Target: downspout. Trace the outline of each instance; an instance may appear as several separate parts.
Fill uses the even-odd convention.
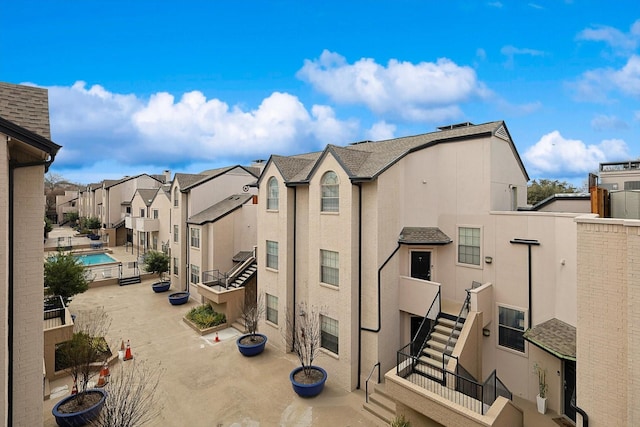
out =
[[[295,185],[293,188],[294,192],[293,209],[294,214],[293,221],[293,283],[293,308],[292,323],[293,331],[297,330],[296,329],[296,273],[297,269],[296,268],[297,262],[296,258],[297,238],[296,240],[297,232],[297,188]],[[292,341],[292,346],[291,351],[294,351],[293,347],[294,343]],[[295,333],[293,335],[295,338]]]
[[[362,184],[357,182],[358,190],[358,353],[357,376],[357,389],[360,389],[361,385],[361,371],[362,359],[361,361],[362,353],[362,321],[361,317],[362,307],[362,301],[361,297],[362,291]]]
[[[55,158],[55,154],[50,154],[50,160],[39,162],[20,163],[9,161],[9,175],[8,179],[9,183],[8,206],[9,209],[8,240],[9,251],[8,256],[8,296],[7,319],[8,326],[7,331],[8,368],[7,377],[7,416],[6,421],[8,426],[13,425],[13,388],[14,376],[13,372],[14,364],[14,347],[13,343],[14,337],[14,291],[13,287],[14,283],[14,187],[14,170],[20,168],[38,166],[44,166],[46,173],[53,162]]]
[[[377,277],[377,291],[378,289],[377,298],[378,313],[377,318],[377,328],[369,328],[361,327],[361,331],[367,331],[377,333],[381,330],[381,273],[383,269],[395,254],[397,253],[401,246],[399,242],[397,246],[394,250],[380,267],[379,266]]]
[[[522,244],[527,245],[528,249],[528,302],[529,306],[528,313],[528,327],[531,328],[532,326],[532,310],[533,312],[532,303],[532,257],[531,246],[539,246],[540,242],[537,240],[516,238],[510,241],[510,243],[515,244]]]
[[[191,271],[190,270],[190,258],[189,260],[190,250],[189,233],[190,231],[188,223],[186,226],[186,232],[184,237],[185,241],[185,246],[186,256],[185,254],[186,262],[185,287],[185,291],[189,293],[189,283]]]

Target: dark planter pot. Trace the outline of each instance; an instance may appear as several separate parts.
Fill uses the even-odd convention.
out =
[[[325,383],[327,379],[327,372],[323,368],[316,366],[312,366],[310,368],[318,371],[322,373],[322,379],[316,383],[306,384],[300,383],[294,380],[295,374],[303,370],[303,367],[298,367],[293,370],[290,374],[290,380],[292,384],[293,389],[299,396],[304,397],[312,397],[316,396],[322,392]]]
[[[53,407],[52,412],[56,420],[57,425],[63,427],[79,427],[87,424],[98,417],[103,406],[104,405],[107,393],[101,389],[89,389],[86,393],[98,393],[102,395],[98,403],[82,411],[74,413],[62,413],[58,411],[59,407],[69,401],[76,398],[77,395],[68,396],[59,402]]]
[[[258,337],[262,337],[263,338],[262,342],[245,344],[247,343],[241,343],[242,339],[251,335],[249,333],[238,338],[236,342],[238,349],[242,355],[249,357],[257,355],[263,352],[267,341],[267,337],[262,334],[254,334]]]
[[[152,284],[152,288],[154,292],[159,293],[165,292],[169,290],[171,283],[170,281],[161,281]]]
[[[190,294],[189,292],[183,292],[185,291],[181,292],[173,293],[168,296],[169,302],[173,305],[180,305],[184,304],[188,301]]]

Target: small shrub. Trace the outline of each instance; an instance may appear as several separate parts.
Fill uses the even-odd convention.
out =
[[[186,316],[189,320],[195,323],[199,328],[203,329],[215,326],[222,324],[226,322],[226,317],[224,313],[216,313],[213,309],[210,304],[205,304],[194,308],[189,311]]]
[[[404,415],[399,415],[394,418],[390,424],[391,427],[411,427],[411,423],[407,420],[405,419]]]

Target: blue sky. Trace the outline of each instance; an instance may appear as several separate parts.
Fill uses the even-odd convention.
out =
[[[376,140],[435,131],[438,126],[468,121],[474,123],[505,120],[531,178],[563,179],[581,185],[589,172],[597,170],[598,162],[640,158],[640,3],[633,1],[538,0],[534,1],[330,1],[146,1],[1,0],[4,18],[0,41],[0,81],[31,84],[49,89],[52,139],[63,147],[50,171],[78,183],[87,183],[141,173],[194,172],[230,164],[249,164],[251,160],[319,150],[329,143],[341,145],[366,139]]]

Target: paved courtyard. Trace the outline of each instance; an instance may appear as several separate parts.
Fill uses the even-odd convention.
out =
[[[288,373],[297,365],[297,359],[267,345],[263,354],[253,358],[244,358],[238,351],[234,342],[239,333],[231,327],[219,333],[220,342],[215,343],[215,335],[203,338],[183,322],[182,318],[189,309],[198,304],[193,301],[181,306],[171,306],[167,299],[168,293],[156,294],[151,289],[152,279],[139,284],[124,286],[113,285],[93,288],[75,298],[70,306],[71,312],[80,314],[95,307],[102,307],[113,318],[107,341],[117,348],[122,340],[130,340],[134,360],[159,363],[164,370],[158,389],[160,415],[150,426],[301,426],[369,426],[384,425],[363,409],[364,391],[348,393],[334,385],[330,376],[322,394],[314,399],[302,399],[292,391]],[[54,404],[69,393],[44,401],[44,426],[56,426],[51,410]],[[70,390],[72,385],[68,377],[51,383],[52,391],[66,387]]]

